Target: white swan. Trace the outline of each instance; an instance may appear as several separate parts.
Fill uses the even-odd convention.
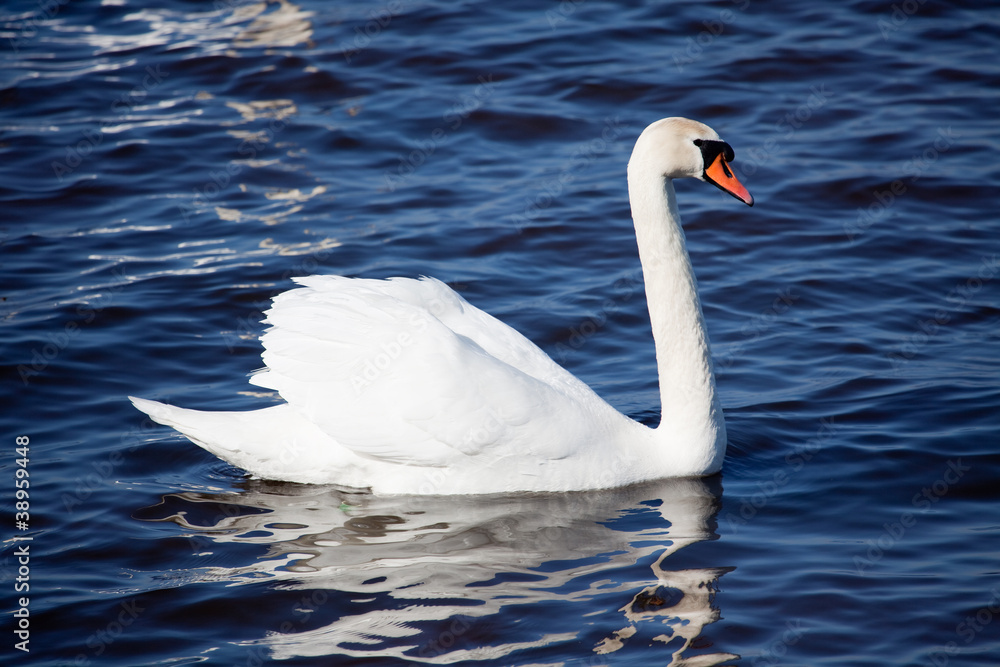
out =
[[[373,280],[320,276],[295,279],[302,286],[276,296],[265,320],[271,326],[262,337],[266,370],[250,378],[253,384],[276,390],[286,403],[249,412],[202,412],[132,397],[133,403],[155,421],[173,427],[213,454],[262,478],[307,483],[333,483],[388,494],[465,494],[531,491],[563,491],[608,488],[656,478],[710,475],[720,470],[726,449],[726,429],[717,396],[704,320],[675,200],[673,178],[692,177],[708,181],[752,206],[753,199],[728,168],[734,151],[708,126],[682,117],[653,122],[637,139],[628,167],[628,187],[656,350],[662,406],[661,424],[653,429],[622,415],[518,332],[470,304],[443,283],[429,278]]]

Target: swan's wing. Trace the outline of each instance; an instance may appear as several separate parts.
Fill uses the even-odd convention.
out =
[[[565,393],[586,400],[595,397],[593,390],[554,361],[536,345],[519,332],[491,315],[470,304],[461,296],[441,281],[427,276],[419,280],[399,278],[382,281],[364,281],[384,294],[421,309],[434,316],[455,333],[472,340],[491,356]]]
[[[293,408],[341,444],[361,455],[400,463],[448,467],[467,455],[486,462],[516,455],[552,459],[564,458],[577,430],[581,439],[606,403],[516,331],[472,306],[439,281],[397,279],[389,281],[359,280],[330,276],[297,279],[304,286],[277,296],[265,320],[272,326],[262,338],[266,371],[251,378],[252,383],[277,390]]]

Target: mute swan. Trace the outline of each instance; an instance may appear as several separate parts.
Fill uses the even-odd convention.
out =
[[[692,177],[709,182],[751,206],[754,199],[728,168],[735,153],[709,126],[684,118],[665,118],[650,125],[639,136],[628,165],[628,187],[656,352],[662,408],[661,425],[652,429],[621,414],[517,331],[473,306],[440,281],[428,278],[377,280],[324,276],[296,278],[299,287],[278,295],[265,315],[270,328],[262,335],[264,371],[251,377],[250,383],[277,391],[286,403],[249,412],[203,412],[132,397],[134,405],[160,424],[171,426],[213,454],[261,478],[307,483],[334,483],[384,494],[462,494],[584,490],[614,487],[657,478],[710,475],[721,469],[727,440],[697,288],[680,223],[672,178]]]

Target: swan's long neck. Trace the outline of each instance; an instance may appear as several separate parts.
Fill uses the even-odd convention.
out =
[[[657,359],[662,416],[655,436],[663,447],[681,449],[675,454],[708,460],[708,468],[720,467],[726,440],[725,427],[717,396],[707,334],[697,290],[697,284],[686,247],[672,180],[654,172],[633,171],[630,164],[629,177],[629,192]]]

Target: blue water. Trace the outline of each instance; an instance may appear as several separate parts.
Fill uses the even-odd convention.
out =
[[[422,2],[54,1],[4,3],[0,20],[0,318],[4,390],[1,420],[3,664],[408,665],[990,665],[1000,663],[1000,225],[996,211],[1000,174],[1000,12],[988,3],[901,2],[777,3]],[[132,409],[128,393],[214,410],[258,408],[278,400],[246,383],[260,364],[261,310],[299,274],[433,275],[523,332],[627,415],[654,424],[659,410],[653,350],[625,188],[625,164],[636,136],[649,122],[672,114],[711,124],[736,150],[736,172],[757,199],[752,210],[701,182],[677,183],[691,257],[698,277],[731,441],[722,474],[705,480],[677,480],[600,493],[477,499],[379,498],[338,489],[254,481]],[[15,527],[16,480],[30,480],[28,530]],[[17,590],[24,546],[30,552],[28,590]],[[17,464],[17,437],[28,438],[29,462]],[[29,654],[18,650],[17,623],[26,624]]]

